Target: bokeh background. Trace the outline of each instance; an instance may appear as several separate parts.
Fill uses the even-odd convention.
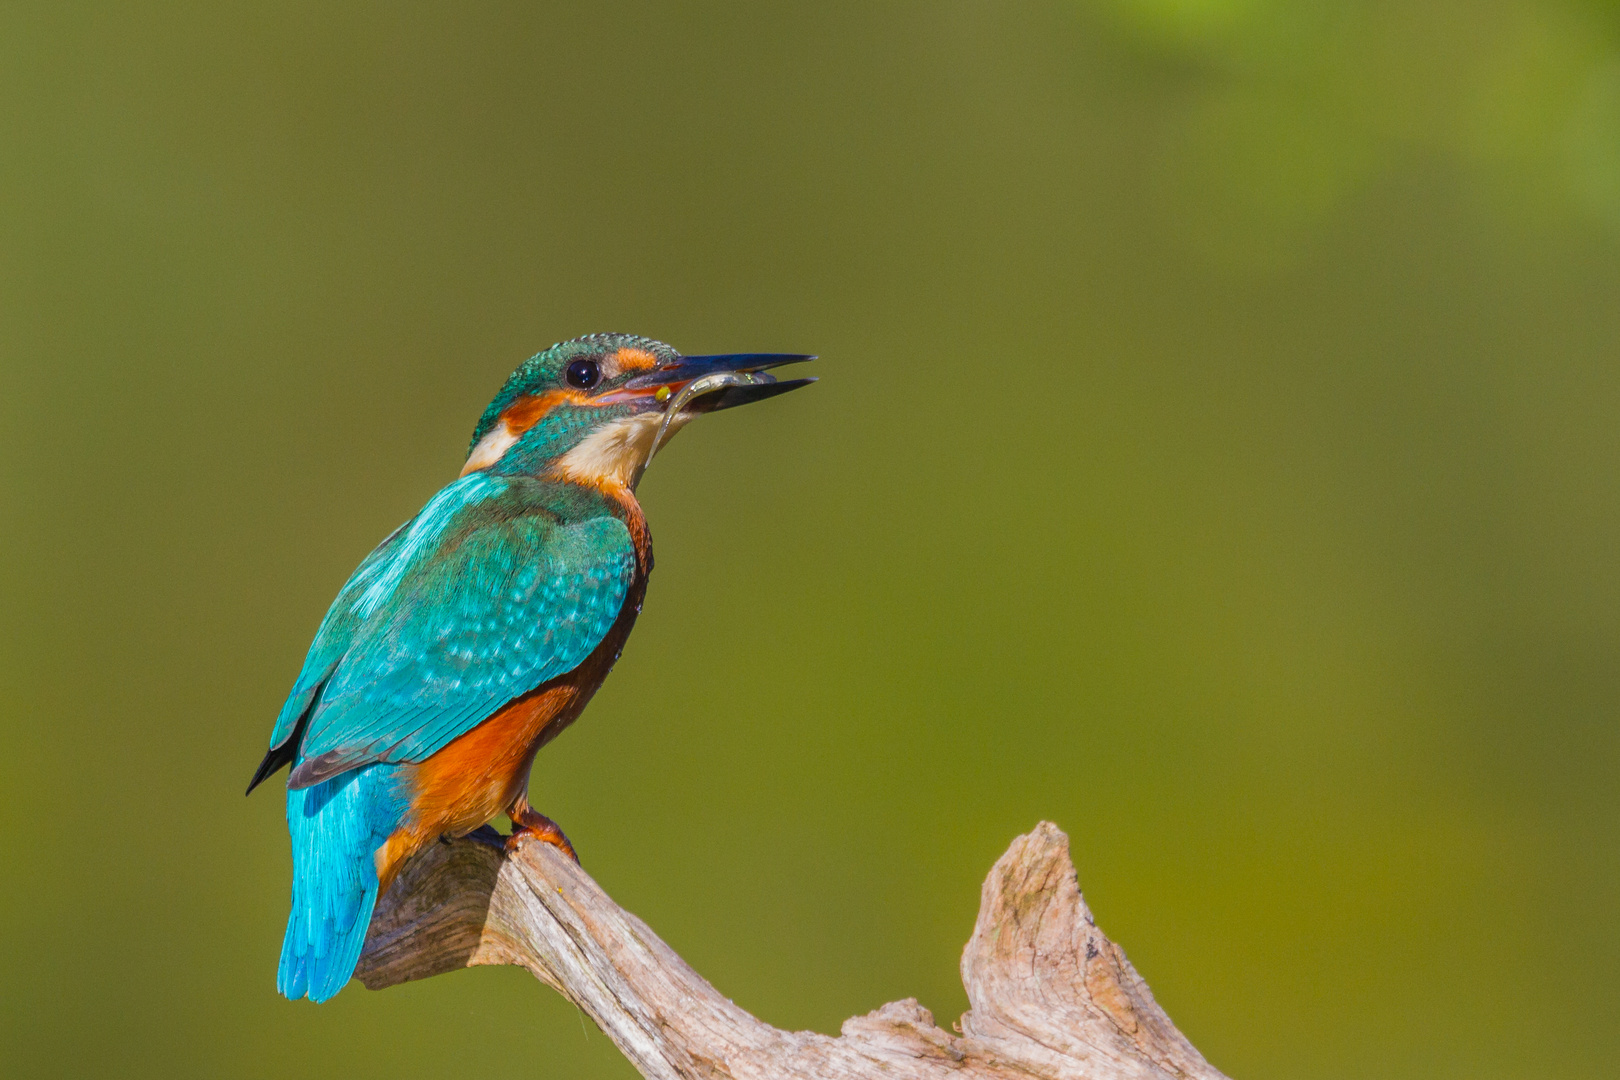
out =
[[[5,1076],[631,1076],[609,1042],[560,999],[514,970],[472,970],[373,995],[356,985],[322,1008],[285,1003],[272,990],[289,877],[279,792],[240,795],[320,614],[359,558],[457,472],[474,419],[511,367],[554,340],[603,329],[648,333],[689,351],[813,350],[823,382],[808,392],[696,424],[659,460],[641,488],[659,552],[648,605],[625,658],[586,716],[537,763],[535,801],[565,825],[595,876],[736,1001],[779,1026],[834,1032],[843,1018],[915,994],[947,1025],[966,1006],[955,969],[986,870],[1014,836],[1046,817],[1068,830],[1088,900],[1195,1045],[1236,1078],[1608,1077],[1620,1052],[1620,565],[1620,5],[1584,0],[1088,0],[991,3],[7,4],[0,14],[0,1067]]]

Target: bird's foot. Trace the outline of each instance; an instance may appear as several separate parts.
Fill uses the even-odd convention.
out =
[[[553,845],[577,864],[579,860],[574,848],[559,826],[548,817],[536,811],[523,800],[508,810],[513,824],[513,832],[505,841],[505,849],[508,853],[515,852],[527,838],[537,840]]]

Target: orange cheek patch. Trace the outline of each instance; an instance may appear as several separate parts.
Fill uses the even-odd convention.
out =
[[[560,404],[569,403],[579,405],[586,404],[588,400],[584,395],[572,391],[554,390],[542,394],[527,396],[519,399],[501,413],[501,421],[514,436],[520,436]]]
[[[651,369],[657,365],[657,358],[646,350],[630,347],[619,348],[615,354],[614,361],[621,371],[635,371]]]

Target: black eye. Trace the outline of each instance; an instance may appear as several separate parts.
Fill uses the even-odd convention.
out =
[[[600,381],[601,375],[599,366],[595,361],[582,359],[571,362],[566,371],[566,380],[572,386],[582,389],[589,389],[595,386]]]

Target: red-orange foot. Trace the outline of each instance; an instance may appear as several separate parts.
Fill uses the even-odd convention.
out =
[[[508,852],[516,851],[524,839],[532,838],[552,845],[578,864],[579,860],[573,846],[557,824],[549,818],[535,810],[528,804],[526,798],[521,797],[507,810],[513,824],[513,833],[505,840],[505,847]]]

